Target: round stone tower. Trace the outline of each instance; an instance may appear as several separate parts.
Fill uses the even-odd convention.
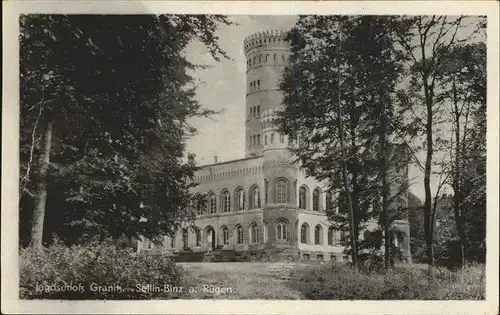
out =
[[[298,167],[292,163],[293,159],[289,149],[296,142],[279,133],[276,123],[278,111],[282,109],[282,94],[279,87],[283,72],[288,62],[291,51],[291,42],[287,40],[285,31],[267,31],[251,35],[244,40],[244,48],[247,62],[246,83],[246,157],[263,156],[264,194],[264,221],[269,237],[267,244],[268,248],[279,251],[286,249],[289,254],[297,251],[297,243],[296,226],[298,214],[296,203],[296,191]]]
[[[283,31],[267,31],[254,34],[247,37],[244,41],[244,50],[247,62],[246,81],[246,123],[245,152],[246,157],[257,156],[262,156],[265,141],[263,133],[261,120],[263,113],[281,107],[281,94],[279,90],[279,84],[290,53],[290,42],[285,39],[287,33]]]

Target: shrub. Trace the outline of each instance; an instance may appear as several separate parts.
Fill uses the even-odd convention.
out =
[[[383,272],[365,271],[356,272],[346,265],[328,265],[304,276],[293,284],[307,299],[320,300],[438,300],[446,299],[451,300],[460,300],[464,299],[475,300],[484,299],[484,266],[475,266],[463,271],[453,272],[448,270],[437,271],[434,277],[429,276],[427,270],[421,270],[410,268],[397,268]]]
[[[29,248],[20,250],[20,299],[119,299],[180,298],[182,294],[177,293],[168,286],[182,287],[182,268],[176,265],[166,256],[137,255],[129,249],[119,249],[111,243],[100,243],[94,242],[87,245],[81,245],[68,247],[58,243],[46,248],[41,252],[36,254]]]

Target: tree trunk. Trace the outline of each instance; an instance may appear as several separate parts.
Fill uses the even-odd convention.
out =
[[[427,80],[427,76],[424,75],[424,90],[427,113],[426,134],[426,157],[424,175],[425,203],[424,201],[424,226],[426,245],[426,249],[428,265],[432,268],[434,265],[433,238],[433,231],[431,219],[432,213],[432,199],[430,183],[431,172],[433,153],[433,114],[432,107],[433,101]]]
[[[381,169],[382,193],[382,208],[380,222],[384,232],[384,266],[387,271],[391,265],[390,263],[391,253],[392,249],[390,239],[390,223],[388,217],[388,201],[389,195],[388,178],[388,157],[386,136],[385,115],[385,110],[386,109],[382,108],[382,121],[379,135],[380,139],[380,145],[382,162]]]
[[[349,220],[350,230],[350,239],[352,250],[352,262],[355,269],[358,269],[357,241],[356,234],[354,209],[350,190],[349,186],[349,182],[347,174],[347,162],[345,159],[346,155],[345,153],[344,134],[344,130],[340,110],[340,102],[338,105],[338,127],[340,143],[342,158],[342,173],[344,188],[347,200],[350,218]]]
[[[460,112],[458,104],[458,98],[455,78],[453,78],[452,86],[453,96],[453,109],[455,128],[455,156],[453,168],[453,186],[454,194],[453,198],[454,202],[454,214],[455,222],[460,243],[461,259],[461,267],[464,268],[465,264],[465,246],[466,242],[465,227],[465,220],[463,210],[463,204],[462,191],[463,187],[462,174],[462,147],[464,144],[461,140],[461,133]]]
[[[345,151],[344,134],[344,130],[342,122],[341,107],[341,75],[340,62],[338,62],[337,77],[338,98],[337,101],[337,119],[339,136],[340,146],[342,157],[342,174],[345,194],[346,194],[350,217],[349,224],[350,222],[350,241],[352,249],[352,263],[355,269],[358,270],[357,240],[356,236],[355,219],[354,211],[353,206],[347,173],[347,164]],[[339,26],[339,45],[337,45],[337,52],[340,57],[340,46],[342,31]]]
[[[48,121],[43,131],[43,134],[41,140],[41,149],[39,161],[39,173],[34,206],[31,239],[31,248],[36,251],[39,251],[43,249],[43,234],[45,210],[47,198],[47,177],[50,161],[50,156],[52,136],[53,121]]]

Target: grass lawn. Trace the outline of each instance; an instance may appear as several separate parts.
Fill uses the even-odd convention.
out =
[[[192,286],[196,289],[195,293],[189,294],[189,297],[195,299],[301,299],[305,298],[298,290],[294,290],[289,284],[294,279],[309,271],[318,268],[318,265],[307,265],[291,264],[293,267],[292,279],[280,279],[279,273],[271,270],[287,264],[277,263],[264,263],[256,262],[250,263],[242,262],[240,263],[236,262],[226,263],[223,262],[219,263],[180,263],[187,272],[186,279],[188,286]],[[223,293],[213,292],[218,288],[230,288],[231,292]],[[215,290],[211,292],[205,292],[207,287]]]
[[[402,268],[397,268],[386,275],[374,273],[370,274],[361,274],[355,273],[343,264],[331,265],[327,264],[323,266],[311,262],[307,264],[291,263],[232,262],[230,263],[180,263],[185,270],[186,293],[189,287],[193,287],[196,291],[187,294],[185,298],[198,299],[324,299],[329,300],[362,299],[406,299],[469,300],[484,299],[484,266],[476,266],[466,271],[453,272],[449,271],[439,272],[434,280],[430,280],[426,275],[426,266],[420,265],[406,265]],[[288,271],[289,277],[283,277],[283,265]]]

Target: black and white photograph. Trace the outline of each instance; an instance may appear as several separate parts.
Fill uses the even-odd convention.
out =
[[[467,308],[426,307],[425,301],[467,301],[470,313],[496,314],[498,307],[498,242],[498,36],[498,7],[482,1],[466,10],[450,3],[449,10],[428,9],[401,13],[388,3],[351,4],[350,10],[321,2],[244,2],[213,2],[211,7],[186,2],[155,1],[154,9],[145,2],[130,3],[62,1],[67,4],[48,4],[37,12],[27,4],[7,6],[11,30],[3,41],[16,49],[4,52],[4,74],[3,123],[2,173],[2,243],[2,291],[17,301],[16,313],[44,311],[20,306],[26,303],[94,303],[120,301],[122,311],[132,312],[125,303],[138,300],[179,302],[212,301],[211,312],[225,300],[285,302],[310,301],[358,301],[366,307],[355,314],[377,311],[377,301],[422,302],[412,310],[401,306],[385,308],[385,313],[463,314]],[[350,313],[355,311],[324,304],[304,309],[299,313]],[[165,303],[149,312],[175,312]],[[290,313],[283,309],[265,308],[266,312]],[[77,310],[89,312],[93,304]],[[195,312],[178,308],[177,313]]]

